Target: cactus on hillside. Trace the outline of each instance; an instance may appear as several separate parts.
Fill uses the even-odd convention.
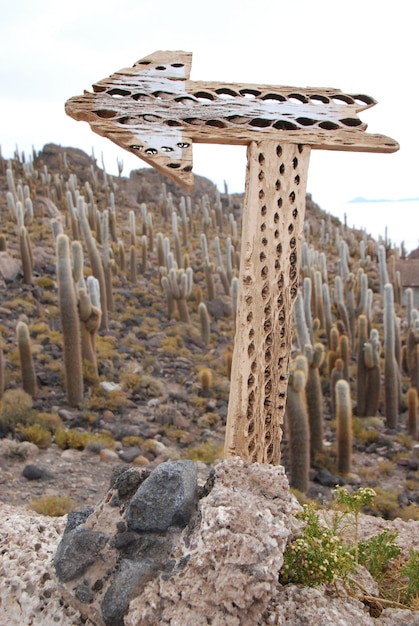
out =
[[[298,490],[303,493],[307,493],[309,482],[310,456],[310,436],[309,421],[305,393],[306,377],[303,369],[296,369],[291,372],[289,377],[286,406],[287,428],[289,442],[290,460],[290,486]]]
[[[393,286],[389,283],[384,284],[384,348],[385,352],[384,365],[385,412],[386,418],[386,423],[388,428],[395,429],[398,421],[399,393],[399,372],[395,354],[395,321],[393,291]]]
[[[336,400],[337,441],[337,465],[339,473],[346,474],[351,472],[352,464],[352,409],[349,383],[343,379],[337,381],[335,386]]]
[[[17,323],[16,332],[20,361],[22,380],[22,386],[24,391],[34,398],[37,394],[37,384],[35,371],[32,353],[32,349],[28,326],[25,322],[21,321]]]
[[[72,272],[69,240],[66,234],[60,234],[56,240],[58,297],[61,324],[63,336],[65,379],[68,401],[71,406],[77,406],[81,404],[83,396],[82,356],[81,350],[80,327],[76,295]]]

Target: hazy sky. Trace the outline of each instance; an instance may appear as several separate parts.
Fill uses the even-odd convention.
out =
[[[376,99],[378,104],[360,115],[370,132],[387,135],[400,142],[401,150],[394,154],[371,154],[313,151],[310,162],[308,190],[321,207],[337,215],[345,203],[357,195],[369,198],[398,198],[419,197],[417,105],[419,101],[416,2],[412,0],[393,2],[366,0],[345,3],[329,0],[212,0],[206,3],[193,0],[74,0],[64,4],[55,0],[16,0],[3,6],[0,28],[0,141],[4,157],[11,157],[17,143],[20,150],[40,149],[47,142],[81,148],[90,153],[93,145],[98,161],[103,151],[107,171],[116,172],[116,158],[123,159],[125,176],[132,169],[145,166],[144,162],[93,133],[87,123],[75,121],[64,114],[64,103],[70,97],[81,94],[95,82],[157,50],[185,50],[193,52],[191,79],[337,88],[348,93],[364,93]],[[244,147],[194,145],[194,172],[209,177],[221,190],[225,179],[230,191],[243,191],[246,159]],[[385,214],[381,210],[374,218],[383,233],[385,224],[391,224],[393,208],[390,204]],[[419,233],[419,215],[413,210],[409,229]]]

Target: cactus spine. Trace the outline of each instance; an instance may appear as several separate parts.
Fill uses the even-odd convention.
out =
[[[60,234],[57,238],[56,246],[57,256],[57,273],[59,308],[63,337],[65,377],[68,401],[71,406],[78,406],[82,402],[83,394],[82,357],[81,352],[80,327],[76,296],[72,274],[69,239],[66,235]]]
[[[348,382],[343,379],[337,381],[335,388],[336,396],[336,409],[337,431],[337,466],[339,472],[345,474],[351,472],[352,458],[352,411],[350,389]]]

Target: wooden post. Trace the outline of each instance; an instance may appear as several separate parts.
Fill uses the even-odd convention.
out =
[[[88,121],[94,131],[133,153],[186,188],[192,188],[192,142],[248,145],[248,154],[245,202],[242,219],[242,241],[238,304],[225,449],[226,456],[238,455],[244,459],[273,464],[280,463],[280,446],[288,380],[288,368],[292,334],[292,310],[299,283],[299,260],[305,210],[305,198],[310,149],[383,152],[393,152],[399,149],[397,142],[386,136],[365,133],[366,125],[356,115],[377,103],[371,97],[361,94],[347,94],[333,88],[314,88],[193,81],[189,80],[192,58],[191,53],[158,51],[98,82],[93,87],[94,92],[71,98],[66,104],[66,110],[74,119]]]
[[[246,192],[242,218],[242,233],[238,304],[225,447],[226,456],[238,455],[245,459],[265,463],[278,464],[280,460],[280,445],[288,379],[288,368],[292,334],[292,310],[299,283],[299,261],[305,211],[305,199],[310,147],[271,141],[251,142],[248,148]]]

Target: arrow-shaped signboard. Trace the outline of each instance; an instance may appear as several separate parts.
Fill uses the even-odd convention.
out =
[[[189,81],[192,54],[184,52],[157,52],[93,85],[93,92],[72,98],[66,104],[66,112],[77,120],[88,121],[94,131],[132,152],[180,184],[192,187],[192,142],[248,145],[248,155],[245,198],[242,216],[241,260],[235,337],[225,447],[226,456],[238,455],[248,460],[276,464],[280,462],[280,445],[287,390],[289,359],[292,336],[292,309],[299,285],[299,259],[304,220],[307,173],[311,148],[352,151],[395,152],[398,148],[397,142],[385,136],[365,133],[366,126],[358,117],[359,112],[375,104],[371,97],[360,94],[346,94],[336,89],[301,88],[279,86]]]
[[[359,112],[374,105],[376,101],[364,94],[350,95],[331,88],[321,89],[195,81],[189,81],[192,54],[187,52],[159,51],[135,63],[133,67],[121,70],[93,85],[93,92],[71,98],[66,104],[66,111],[73,119],[87,121],[91,126],[92,130],[142,158],[148,163],[177,182],[189,188],[193,185],[192,164],[192,142],[246,145],[252,140],[280,139],[295,144],[304,144],[321,149],[384,152],[392,152],[398,149],[398,144],[387,136],[365,134],[366,125],[356,116]]]

